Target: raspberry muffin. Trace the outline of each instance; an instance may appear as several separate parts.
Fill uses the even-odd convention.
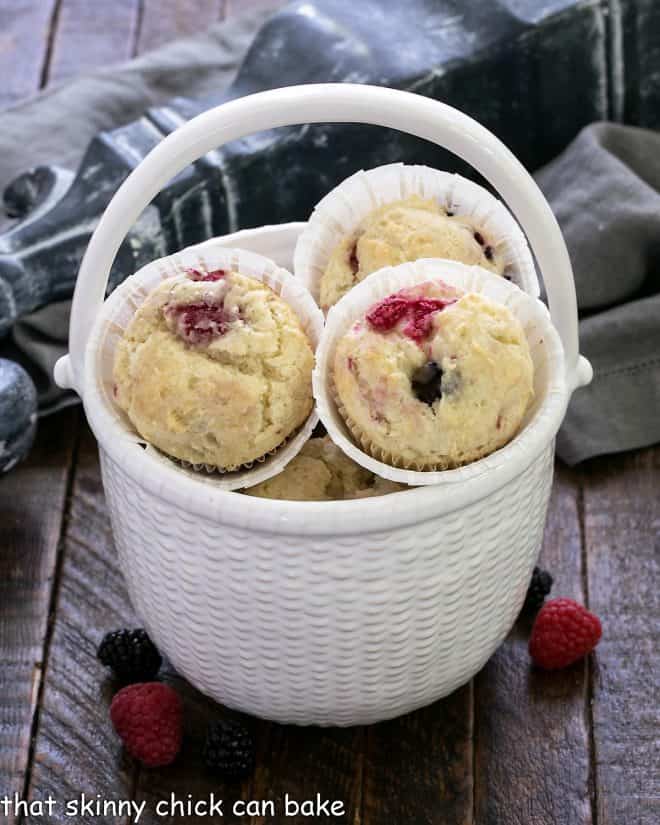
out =
[[[403,485],[383,479],[357,464],[340,450],[328,437],[309,439],[299,454],[277,475],[245,491],[249,495],[273,499],[308,501],[324,501],[372,497],[408,489]]]
[[[477,293],[465,293],[436,279],[403,289],[378,302],[338,340],[333,363],[333,379],[339,409],[353,435],[367,452],[392,466],[418,470],[438,470],[460,466],[483,457],[507,443],[517,432],[533,394],[533,364],[523,327],[507,307]]]
[[[142,437],[163,452],[185,462],[232,470],[250,463],[275,450],[305,422],[312,409],[311,373],[314,361],[313,349],[294,310],[264,283],[233,271],[218,270],[207,273],[188,269],[187,274],[164,280],[147,298],[135,314],[118,345],[114,365],[115,399]]]
[[[455,214],[443,208],[434,199],[424,199],[416,195],[406,199],[386,204],[368,215],[351,235],[343,239],[335,248],[320,281],[320,305],[326,311],[354,286],[371,273],[386,266],[392,266],[422,258],[447,258],[471,265],[478,265],[502,276],[505,266],[504,256],[484,229],[476,227],[472,218]]]

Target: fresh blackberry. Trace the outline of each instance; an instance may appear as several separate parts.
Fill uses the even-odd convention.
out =
[[[105,635],[97,651],[97,657],[101,663],[112,670],[117,679],[126,684],[152,681],[158,672],[162,662],[161,655],[143,628],[136,629],[122,629],[111,632]]]
[[[523,607],[522,612],[531,614],[537,612],[543,604],[546,596],[550,593],[553,582],[553,578],[550,573],[538,567],[535,567],[531,579]]]
[[[205,765],[210,772],[225,779],[234,780],[240,780],[251,774],[255,765],[255,751],[253,739],[245,727],[237,721],[229,720],[221,720],[210,724],[207,732],[203,756]]]

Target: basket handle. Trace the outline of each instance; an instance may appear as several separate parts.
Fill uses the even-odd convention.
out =
[[[133,171],[115,193],[90,240],[80,268],[73,300],[70,329],[71,360],[65,357],[56,364],[55,379],[59,385],[83,391],[83,373],[86,345],[96,316],[103,301],[111,266],[120,246],[138,216],[170,179],[208,152],[232,140],[275,127],[322,122],[353,122],[383,126],[406,132],[444,147],[471,164],[498,191],[523,227],[541,269],[548,296],[550,313],[561,337],[565,353],[567,382],[570,390],[591,380],[591,365],[578,354],[577,305],[571,265],[562,234],[549,205],[528,172],[500,140],[473,119],[446,104],[408,92],[359,84],[309,84],[261,92],[222,104],[192,119],[158,144]]]

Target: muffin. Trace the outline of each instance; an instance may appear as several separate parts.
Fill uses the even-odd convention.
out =
[[[298,501],[323,501],[364,498],[383,495],[407,488],[403,485],[383,479],[359,465],[343,453],[326,435],[321,438],[312,438],[304,446],[299,454],[277,475],[245,491],[249,495],[265,498]]]
[[[421,258],[447,258],[471,265],[478,265],[502,276],[505,268],[504,256],[485,230],[476,226],[472,218],[455,214],[439,205],[438,201],[415,196],[385,204],[369,214],[351,234],[338,243],[331,255],[320,282],[320,305],[326,311],[354,286],[374,271]]]
[[[314,360],[312,347],[294,310],[264,283],[231,270],[207,272],[191,269],[184,275],[164,280],[146,299],[134,315],[117,346],[114,366],[115,398],[141,437],[171,457],[191,464],[233,470],[273,452],[306,421],[313,407],[311,376]]]
[[[334,355],[332,379],[340,413],[365,452],[396,467],[419,470],[440,470],[459,466],[486,456],[508,442],[517,432],[533,395],[533,362],[522,326],[508,308],[478,293],[464,292],[435,278],[401,290],[376,303],[338,340]]]

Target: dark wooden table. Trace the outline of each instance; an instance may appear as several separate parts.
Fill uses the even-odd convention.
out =
[[[247,719],[258,741],[258,767],[253,778],[237,789],[206,779],[199,754],[207,721],[225,713],[172,674],[166,675],[185,695],[188,731],[184,751],[176,765],[163,771],[143,770],[124,755],[107,719],[111,689],[94,655],[103,632],[135,622],[117,564],[100,477],[96,446],[80,409],[69,409],[42,422],[31,458],[0,481],[0,823],[129,823],[130,817],[64,817],[63,803],[80,798],[147,801],[141,822],[326,822],[326,818],[232,817],[226,804],[224,818],[156,816],[155,803],[173,793],[181,800],[215,797],[281,800],[286,792],[298,800],[320,797],[344,802],[346,814],[328,821],[366,825],[393,825],[475,823],[482,825],[653,825],[660,821],[660,767],[658,757],[658,583],[660,447],[589,462],[575,471],[558,465],[542,558],[556,578],[555,592],[586,602],[602,619],[605,633],[596,656],[558,674],[533,671],[525,648],[529,627],[519,624],[482,672],[469,684],[429,708],[386,724],[345,730],[298,729]],[[0,107],[79,72],[121,60],[255,4],[255,0],[0,0]],[[4,814],[1,800],[17,793],[30,800],[45,800],[50,793],[59,805],[52,816]]]

